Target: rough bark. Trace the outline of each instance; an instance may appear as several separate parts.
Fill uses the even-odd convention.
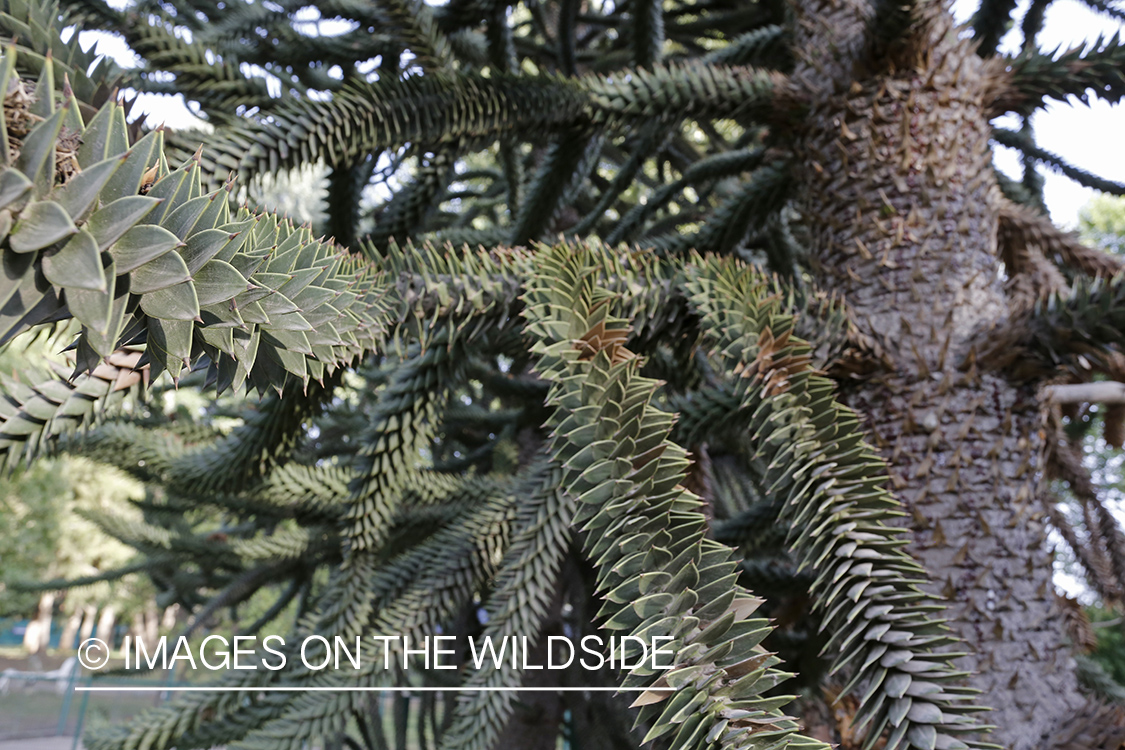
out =
[[[972,342],[983,327],[1004,321],[1011,308],[1003,286],[997,244],[999,195],[990,166],[988,104],[991,81],[988,68],[954,32],[946,12],[927,9],[913,41],[893,60],[869,61],[859,41],[865,10],[856,4],[798,0],[799,49],[806,51],[795,75],[813,101],[796,156],[804,169],[803,213],[812,230],[815,258],[822,285],[844,294],[871,360],[871,374],[845,389],[845,397],[867,420],[872,439],[889,460],[893,487],[903,502],[914,537],[912,551],[934,577],[933,588],[948,598],[950,623],[974,652],[958,664],[974,674],[970,683],[983,691],[981,702],[996,709],[987,719],[999,727],[993,739],[1014,750],[1037,747],[1064,718],[1084,706],[1051,580],[1052,567],[1037,495],[1040,457],[1039,410],[1033,387],[974,365]]]

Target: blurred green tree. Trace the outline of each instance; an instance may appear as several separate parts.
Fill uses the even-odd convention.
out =
[[[144,486],[114,467],[98,464],[81,457],[59,456],[16,471],[0,485],[0,617],[31,619],[23,644],[33,653],[46,650],[53,617],[60,616],[65,620],[59,642],[64,649],[78,633],[84,618],[92,623],[110,609],[118,616],[130,616],[142,610],[155,593],[149,580],[138,574],[116,583],[100,582],[90,586],[69,588],[62,597],[53,592],[28,591],[26,584],[47,578],[70,582],[117,568],[137,555],[133,548],[103,533],[85,516],[95,514],[140,518],[140,512],[128,502],[144,497]],[[0,371],[23,369],[36,360],[47,361],[46,344],[40,343],[21,349],[0,352]]]

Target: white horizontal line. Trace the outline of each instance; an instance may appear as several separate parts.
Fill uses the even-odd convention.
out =
[[[627,688],[609,687],[431,687],[370,687],[354,686],[332,687],[261,687],[155,686],[74,686],[76,692],[372,692],[387,693],[410,692],[644,692],[649,691],[658,692],[675,691],[670,687],[631,687]]]

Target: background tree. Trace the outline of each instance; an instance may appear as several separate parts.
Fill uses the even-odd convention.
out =
[[[1034,45],[1047,3],[1034,2],[1022,20],[1023,52],[1010,58],[995,51],[1015,4],[985,1],[965,34],[939,3],[838,2],[496,2],[270,4],[143,1],[119,11],[95,0],[56,7],[10,2],[0,20],[15,39],[2,64],[7,168],[0,173],[0,227],[6,226],[0,341],[49,324],[72,336],[74,371],[35,385],[13,384],[0,408],[0,445],[11,459],[64,449],[119,466],[160,491],[144,520],[118,532],[147,555],[146,573],[198,623],[278,584],[276,604],[247,628],[328,635],[529,634],[612,632],[671,635],[679,654],[672,672],[567,673],[568,684],[646,687],[633,708],[606,693],[478,693],[424,702],[421,716],[382,710],[362,693],[265,694],[270,685],[390,685],[400,678],[369,662],[358,674],[260,671],[227,680],[249,692],[193,695],[87,742],[99,747],[299,747],[308,741],[377,747],[415,732],[451,748],[553,747],[564,735],[589,747],[813,747],[825,739],[859,747],[980,747],[983,703],[1004,747],[1120,747],[1125,717],[1081,688],[1066,615],[1053,589],[1047,522],[1067,528],[1042,480],[1055,475],[1086,501],[1100,534],[1090,569],[1106,587],[1124,579],[1125,541],[1061,427],[1064,406],[1087,400],[1094,377],[1121,379],[1122,261],[1054,228],[1043,216],[1037,162],[1111,193],[1125,188],[1076,169],[1036,146],[1032,131],[991,127],[1005,112],[1027,118],[1053,98],[1123,95],[1125,54],[1116,37],[1060,54]],[[145,384],[166,382],[264,394],[230,430],[214,420],[115,419],[70,438]],[[245,184],[319,161],[328,167],[326,243],[309,229],[230,205],[232,169]],[[132,130],[110,89],[121,85],[185,94],[215,129],[184,133]],[[94,62],[53,30],[79,22],[119,31],[145,64],[127,72]],[[542,685],[547,678],[508,669],[458,675],[472,686]],[[1021,149],[1028,168],[1017,182],[991,168],[990,140]],[[386,187],[374,212],[360,199],[373,184]],[[771,650],[802,678],[786,684]],[[341,34],[309,33],[327,18]]]
[[[130,576],[131,587],[103,585],[73,589],[60,599],[53,592],[28,592],[20,586],[47,577],[58,580],[73,580],[118,567],[136,556],[131,547],[97,532],[97,527],[82,514],[110,515],[134,512],[127,499],[143,497],[143,488],[116,469],[78,457],[60,456],[40,463],[9,476],[0,495],[0,609],[0,617],[31,619],[23,643],[32,654],[47,650],[52,619],[57,613],[65,618],[59,642],[61,648],[70,648],[84,618],[95,622],[100,608],[112,604],[120,614],[131,615],[137,603],[153,596],[147,581],[136,575]],[[42,343],[0,355],[0,371],[11,371],[18,363],[46,362]]]
[[[1079,230],[1085,242],[1101,247],[1118,255],[1125,253],[1125,201],[1118,197],[1103,194],[1094,198],[1079,211]]]

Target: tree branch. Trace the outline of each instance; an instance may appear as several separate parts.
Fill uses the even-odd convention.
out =
[[[1073,233],[1061,231],[1046,218],[1025,207],[1012,203],[1007,203],[1000,208],[998,241],[1005,261],[1021,247],[1036,247],[1044,256],[1060,265],[1090,276],[1112,276],[1125,269],[1125,259],[1085,245]]]
[[[1125,383],[1112,381],[1100,381],[1100,382],[1069,384],[1060,384],[1045,386],[1042,392],[1048,402],[1058,404],[1096,403],[1105,404],[1125,404]]]
[[[1069,164],[1059,156],[1040,148],[1028,134],[994,126],[992,134],[994,140],[1004,146],[1018,150],[1028,157],[1043,163],[1058,172],[1086,187],[1116,195],[1125,195],[1125,184],[1105,179]]]
[[[1098,38],[1087,51],[1081,46],[1062,53],[1026,54],[1008,60],[1008,79],[997,90],[997,94],[988,114],[993,117],[1009,112],[1027,115],[1044,106],[1049,99],[1065,102],[1071,94],[1085,102],[1090,92],[1111,103],[1115,103],[1125,96],[1125,75],[1122,71],[1125,60],[1125,47],[1116,34],[1108,39]]]

